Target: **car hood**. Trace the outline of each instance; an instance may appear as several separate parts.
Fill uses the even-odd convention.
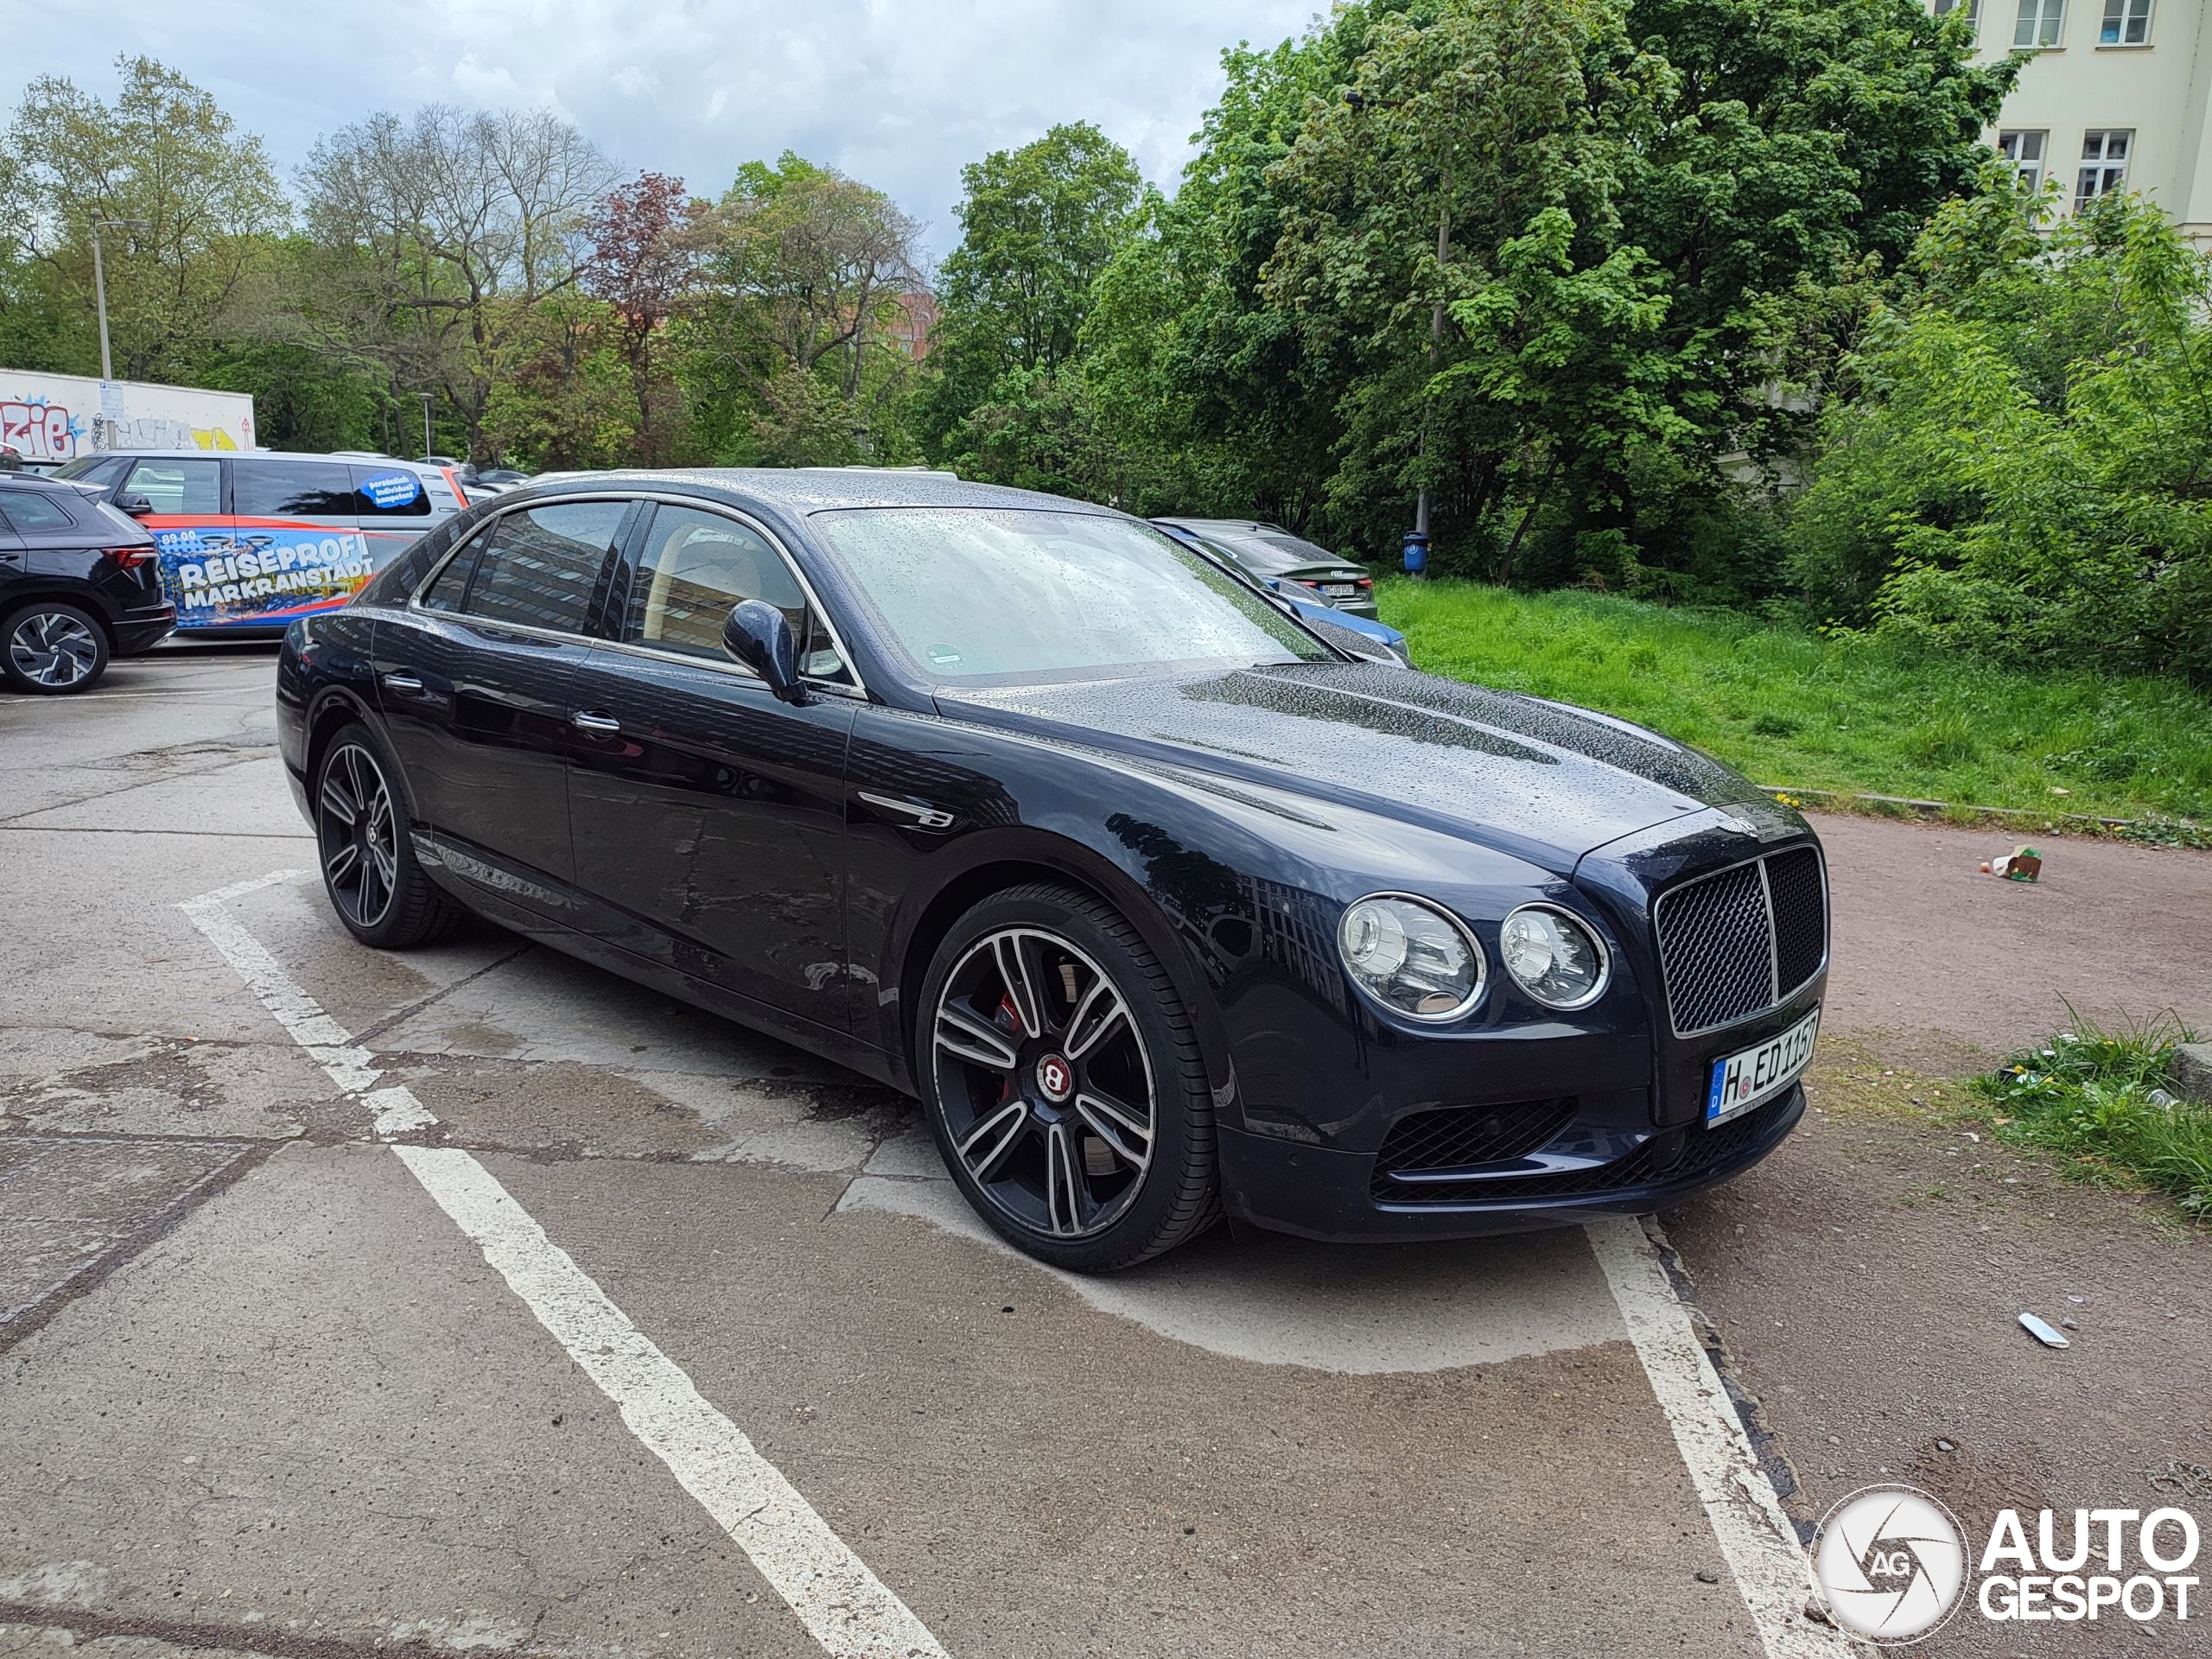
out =
[[[1385,665],[1362,663],[1266,666],[1178,677],[936,691],[943,715],[1100,747],[1217,777],[1262,784],[1442,830],[1516,855],[1564,875],[1586,851],[1668,819],[1719,805],[1765,799],[1744,777],[1704,755],[1624,721],[1525,696],[1503,693]]]

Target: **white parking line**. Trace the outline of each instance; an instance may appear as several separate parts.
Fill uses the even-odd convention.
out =
[[[738,1544],[826,1652],[840,1659],[948,1659],[943,1649],[914,1613],[867,1567],[734,1424],[705,1400],[683,1370],[645,1336],[478,1160],[461,1149],[395,1146],[393,1151],[566,1351],[616,1406],[624,1421]],[[301,988],[226,906],[232,899],[302,875],[289,869],[216,890],[179,905],[274,1016],[345,1093],[372,1109],[380,1137],[429,1126],[436,1121],[404,1084],[381,1087],[375,1058]]]
[[[1591,1225],[1586,1230],[1654,1392],[1668,1419],[1678,1447],[1769,1659],[1838,1659],[1866,1651],[1834,1628],[1808,1619],[1804,1609],[1820,1600],[1807,1557],[1682,1302],[1642,1224],[1618,1217]]]

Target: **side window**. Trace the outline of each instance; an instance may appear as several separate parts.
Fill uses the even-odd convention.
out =
[[[353,481],[343,462],[246,459],[232,462],[234,512],[241,517],[353,517],[355,512]]]
[[[487,620],[568,632],[582,632],[595,583],[629,504],[620,499],[550,505],[505,513],[493,526],[489,545],[480,550],[465,605],[467,613]]]
[[[144,496],[150,503],[156,514],[163,515],[213,515],[220,512],[219,463],[213,459],[145,457],[135,462],[121,489],[123,493]]]
[[[697,509],[661,505],[655,512],[630,589],[623,640],[724,663],[730,659],[722,642],[723,626],[734,605],[748,599],[764,600],[784,612],[793,627],[802,674],[815,678],[849,683],[849,673],[785,561],[761,536],[737,520]]]
[[[354,464],[348,467],[353,498],[350,510],[365,519],[405,518],[428,519],[433,508],[422,478],[411,469],[399,467],[381,467]]]
[[[488,528],[479,531],[443,568],[423,595],[421,602],[425,609],[443,612],[458,612],[463,609],[469,582],[482,550],[490,541],[491,531]]]
[[[32,534],[68,531],[77,528],[77,521],[60,504],[44,495],[28,490],[10,490],[0,494],[0,524],[10,524],[19,532]]]
[[[86,456],[69,462],[54,474],[58,478],[89,484],[104,488],[115,482],[130,463],[125,456]]]

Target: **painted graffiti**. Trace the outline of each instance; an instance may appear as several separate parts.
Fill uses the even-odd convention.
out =
[[[0,402],[0,446],[13,449],[26,460],[46,461],[67,461],[76,455],[78,441],[84,434],[83,423],[72,416],[67,407],[38,399]]]
[[[231,432],[220,426],[204,427],[166,416],[143,416],[106,420],[101,438],[87,446],[87,424],[62,404],[32,397],[26,399],[0,401],[0,446],[10,448],[29,461],[58,462],[73,459],[87,448],[236,452],[242,447]]]

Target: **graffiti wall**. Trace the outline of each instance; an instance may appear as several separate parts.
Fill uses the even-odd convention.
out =
[[[245,394],[0,369],[0,444],[30,462],[61,462],[100,451],[124,448],[232,451],[255,448],[252,400]]]

